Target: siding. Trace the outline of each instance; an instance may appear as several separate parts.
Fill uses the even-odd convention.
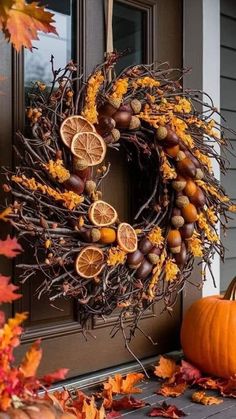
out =
[[[227,125],[236,130],[236,4],[235,0],[221,0],[221,111],[223,116],[227,121]],[[225,237],[222,230],[221,237],[226,248],[225,257],[225,263],[221,263],[221,291],[224,291],[227,287],[230,281],[236,274],[236,215],[232,214],[227,234]],[[227,159],[229,168],[226,175],[222,176],[221,180],[228,193],[236,204],[236,157],[231,153],[236,154],[236,135],[230,134],[230,140],[232,147],[232,153],[228,152],[224,155]]]

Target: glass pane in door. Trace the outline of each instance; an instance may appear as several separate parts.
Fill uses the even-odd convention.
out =
[[[47,9],[54,14],[55,25],[58,33],[58,35],[40,33],[39,37],[40,41],[35,41],[33,45],[34,49],[32,54],[29,50],[25,50],[25,72],[24,70],[25,78],[25,84],[26,88],[30,86],[32,82],[39,80],[48,84],[52,78],[50,58],[52,54],[54,57],[54,65],[55,69],[64,68],[67,62],[71,59],[72,55],[72,0],[63,0],[59,1],[55,0],[47,0],[46,5]]]
[[[146,12],[137,7],[125,4],[118,1],[114,1],[113,28],[113,33],[114,49],[120,52],[125,52],[127,49],[127,54],[123,57],[122,57],[117,66],[117,72],[120,72],[124,68],[133,64],[139,64],[146,61],[145,44],[146,46],[146,24],[147,16]]]

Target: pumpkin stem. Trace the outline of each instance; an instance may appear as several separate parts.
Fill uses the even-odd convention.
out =
[[[225,294],[223,298],[225,300],[231,300],[235,301],[236,299],[236,277],[234,277],[227,289]]]

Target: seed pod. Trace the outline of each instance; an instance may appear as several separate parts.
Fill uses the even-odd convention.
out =
[[[172,181],[172,185],[173,189],[177,191],[178,192],[182,191],[185,187],[187,182],[185,178],[181,176],[178,175],[176,179]]]
[[[187,258],[187,252],[186,247],[184,241],[181,246],[180,252],[175,254],[174,255],[175,260],[178,266],[181,267],[184,265]]]
[[[136,116],[132,116],[131,119],[129,126],[129,130],[135,130],[139,128],[140,128],[141,122],[140,124],[140,119]]]
[[[63,184],[65,188],[66,189],[80,195],[84,190],[84,185],[85,187],[84,181],[78,176],[74,174],[72,174],[68,180]]]
[[[112,143],[113,142],[115,142],[119,141],[121,134],[120,136],[120,131],[118,129],[114,128],[113,130],[112,128],[111,135],[113,139]]]
[[[175,229],[176,230],[171,229],[168,234],[167,237],[167,243],[170,249],[175,248],[181,246],[181,242],[182,242],[181,236],[179,231]]]
[[[175,158],[179,152],[179,146],[178,144],[170,147],[165,148],[165,151],[167,155],[173,158]]]
[[[135,275],[138,279],[145,279],[151,272],[153,268],[153,266],[148,260],[144,258],[144,259],[139,267],[136,272]]]
[[[177,229],[181,228],[184,224],[185,221],[183,217],[181,215],[177,216],[179,215],[175,216],[172,216],[171,221],[172,225]]]
[[[98,121],[98,124],[95,125],[96,130],[100,135],[104,136],[109,135],[114,128],[116,124],[116,123],[113,118],[112,118],[109,116],[101,116]]]
[[[188,205],[190,202],[188,197],[184,195],[181,195],[176,198],[176,202],[175,202],[177,207],[180,208],[182,208]]]
[[[185,206],[181,209],[182,215],[186,222],[189,223],[193,223],[197,221],[198,215],[196,207],[191,203],[190,203],[186,206]]]
[[[130,103],[131,108],[134,113],[135,114],[136,114],[140,113],[142,106],[141,102],[137,99],[133,99]]]
[[[189,198],[195,194],[197,190],[197,186],[195,182],[193,180],[189,179],[189,181],[188,179],[185,187],[183,191]]]
[[[186,157],[185,153],[181,151],[178,154],[177,168],[177,172],[184,176],[194,178],[196,174],[196,168],[194,164],[190,158]]]
[[[145,255],[150,252],[153,247],[153,245],[148,238],[144,237],[140,242],[139,246],[139,250]]]
[[[121,100],[120,99],[110,98],[99,108],[99,115],[111,116],[115,115],[114,114],[119,108],[121,104]]]
[[[194,230],[194,223],[185,223],[183,227],[179,229],[182,239],[185,240],[191,238],[193,234]]]
[[[190,199],[191,203],[195,205],[197,207],[202,207],[204,206],[206,202],[206,198],[204,193],[200,187],[197,187],[197,189],[194,195],[190,197]]]
[[[136,250],[136,251],[127,255],[127,262],[128,264],[131,269],[137,269],[141,264],[144,258],[144,257],[143,253],[139,250]]]
[[[197,167],[196,172],[195,178],[198,180],[202,180],[204,178],[204,174],[202,170],[203,169],[198,168]]]
[[[128,129],[130,124],[132,114],[130,113],[132,112],[122,111],[118,110],[113,116],[114,119],[116,123],[116,127],[119,129]]]
[[[93,192],[95,191],[96,187],[96,183],[92,180],[88,180],[87,182],[86,180],[85,187],[85,192],[89,195]]]
[[[156,132],[156,136],[157,140],[161,141],[165,139],[167,136],[168,132],[166,127],[161,126],[157,128]]]

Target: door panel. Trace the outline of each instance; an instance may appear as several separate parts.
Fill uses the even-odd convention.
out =
[[[71,377],[132,361],[132,357],[126,350],[120,332],[112,340],[110,336],[112,326],[118,321],[116,316],[105,320],[96,319],[88,327],[86,339],[79,326],[79,317],[75,301],[56,300],[53,306],[49,304],[47,295],[38,300],[36,292],[41,280],[39,275],[36,280],[32,280],[22,286],[23,298],[14,305],[14,310],[26,310],[30,313],[22,345],[18,352],[18,359],[31,342],[40,336],[43,340],[44,356],[40,373],[62,367],[69,368]],[[14,128],[21,128],[24,123],[24,98],[23,79],[27,90],[29,90],[29,79],[33,76],[38,80],[42,78],[47,83],[48,69],[46,62],[51,52],[55,55],[55,59],[61,67],[62,61],[74,56],[84,74],[88,75],[95,65],[103,60],[105,40],[103,0],[81,0],[75,1],[67,0],[59,2],[47,1],[48,5],[60,15],[60,21],[65,23],[60,28],[60,38],[48,37],[47,39],[42,37],[42,44],[35,56],[25,52],[25,67],[23,56],[18,56],[13,60],[14,72],[10,88],[13,88],[14,118]],[[171,65],[178,67],[182,65],[182,50],[181,43],[182,23],[181,0],[124,0],[120,1],[116,0],[114,8],[114,43],[117,50],[129,47],[131,51],[116,70],[119,71],[123,65],[135,63],[142,61],[150,62],[169,59]],[[167,313],[160,315],[163,307],[161,302],[148,311],[141,322],[141,328],[157,342],[158,346],[154,346],[139,331],[130,346],[139,358],[145,358],[178,347],[178,338],[181,313],[181,301],[179,300],[171,316]],[[112,164],[112,169],[104,187],[104,199],[116,207],[122,220],[130,220],[132,212],[132,174],[125,162],[124,155],[111,152],[107,158]],[[8,122],[4,127],[8,148],[7,162],[10,160],[10,141],[12,134],[10,111],[5,117]],[[38,71],[37,60],[44,63],[40,75]],[[51,45],[40,58],[44,44]],[[169,24],[163,25],[163,20]],[[8,61],[9,68],[12,63]],[[77,38],[76,43],[72,40]],[[50,51],[52,47],[55,51]]]

